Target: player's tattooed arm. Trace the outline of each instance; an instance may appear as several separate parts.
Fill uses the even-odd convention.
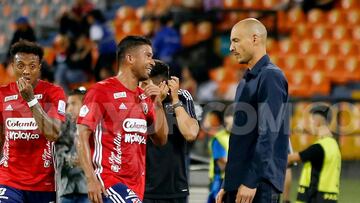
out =
[[[39,103],[37,103],[31,107],[30,108],[32,112],[34,118],[37,124],[39,129],[43,134],[46,138],[46,139],[51,141],[55,141],[59,138],[61,126],[61,121],[54,119],[50,118]],[[32,85],[28,83],[22,78],[20,78],[17,82],[17,84],[20,94],[24,100],[28,102],[32,101],[35,97],[34,98],[34,93]]]
[[[88,188],[88,196],[90,201],[96,203],[102,203],[102,194],[107,195],[105,188],[102,185],[96,176],[94,170],[95,172],[93,165],[92,166],[91,155],[90,150],[89,139],[92,133],[92,132],[87,126],[80,124],[78,124],[78,136],[79,136],[76,143],[76,146],[79,158],[80,164],[82,168],[83,169],[87,180]]]

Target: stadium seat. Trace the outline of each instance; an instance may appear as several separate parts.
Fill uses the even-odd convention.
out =
[[[311,31],[305,23],[298,23],[300,24],[296,24],[296,26],[292,29],[291,34],[291,39],[293,40],[300,41],[306,38],[312,38],[310,30]]]
[[[350,56],[354,56],[358,54],[357,50],[356,50],[357,48],[351,40],[343,40],[345,41],[340,41],[338,45],[338,51],[341,57],[342,56],[346,57]]]
[[[288,74],[287,77],[289,84],[289,94],[296,97],[307,97],[313,94],[309,91],[311,80],[309,76],[306,71],[300,70],[294,70],[296,71],[292,71],[291,74]]]
[[[317,47],[313,40],[306,39],[301,41],[300,40],[298,53],[302,55],[305,55],[312,54],[316,53],[317,50],[316,49]]]
[[[266,41],[267,50],[271,55],[271,53],[275,53],[278,52],[278,41],[277,41],[272,38],[268,38]]]
[[[332,39],[337,40],[341,40],[350,39],[350,32],[347,28],[347,27],[342,25],[338,25],[332,28]]]
[[[311,72],[311,84],[310,89],[309,91],[314,95],[329,95],[331,88],[330,80],[329,79],[325,71],[320,70],[316,70]]]
[[[360,81],[360,62],[358,57],[354,56],[346,59],[345,62],[344,67],[345,65],[345,71],[348,76],[346,77],[351,81]]]
[[[329,39],[331,35],[331,33],[329,29],[325,25],[319,24],[320,25],[315,25],[312,29],[311,34],[312,32],[312,39],[319,40]]]
[[[337,25],[344,24],[345,20],[345,13],[341,12],[343,11],[339,9],[333,9],[326,14],[327,15],[327,19],[326,24],[329,25],[334,26],[332,25]]]
[[[355,26],[359,24],[360,22],[360,10],[358,9],[352,9],[350,10],[345,13],[346,17],[346,23],[351,26]]]
[[[121,6],[116,12],[115,20],[117,20],[121,21],[137,19],[136,16],[136,14],[135,9],[129,6]]]
[[[351,34],[352,40],[356,41],[360,41],[360,25],[358,25],[354,27],[353,28],[351,32]]]
[[[262,0],[262,5],[264,9],[269,9],[273,8],[280,3],[279,0]]]
[[[141,24],[141,29],[140,27],[142,35],[146,36],[150,36],[154,33],[155,29],[155,25],[154,21],[153,21],[149,19],[148,20],[142,21]]]
[[[340,0],[340,8],[345,9],[343,10],[347,10],[355,8],[359,8],[359,4],[358,0]]]
[[[294,41],[290,39],[286,39],[279,41],[279,53],[282,54],[294,53],[295,52],[298,50],[297,43]]]
[[[328,75],[330,79],[333,83],[340,84],[345,84],[347,81],[347,76],[344,70],[344,60],[341,58],[336,57],[338,56],[328,56],[326,59],[325,63],[325,67],[328,73]]]
[[[316,49],[318,53],[322,56],[328,56],[333,55],[337,53],[337,47],[335,43],[334,44],[332,40],[323,40],[325,41],[320,41],[317,45],[318,48]]]
[[[242,1],[243,3],[243,8],[258,9],[259,9],[263,8],[262,3],[262,1],[260,0],[244,0]]]
[[[319,55],[306,55],[304,59],[304,66],[305,70],[309,71],[320,70],[324,70],[324,65],[325,61],[322,59],[317,56]]]
[[[327,18],[326,17],[325,14],[322,10],[318,9],[314,9],[310,10],[307,14],[307,22],[310,24],[314,24],[312,25],[319,24],[323,24],[323,19]]]
[[[197,42],[196,39],[196,28],[193,22],[186,22],[182,24],[181,24],[180,28],[181,40],[181,44],[185,47],[187,47],[193,45]]]
[[[237,8],[241,8],[242,4],[241,6],[241,1],[235,0],[223,0],[223,4],[224,8],[234,9]]]
[[[197,30],[196,41],[198,41],[198,42],[210,39],[212,35],[212,23],[208,21],[204,21],[199,23],[198,23],[196,27]]]
[[[282,68],[287,71],[289,71],[291,72],[295,70],[299,70],[303,68],[303,60],[299,58],[297,54],[287,54],[289,55],[285,55],[283,59],[284,63],[283,67]]]

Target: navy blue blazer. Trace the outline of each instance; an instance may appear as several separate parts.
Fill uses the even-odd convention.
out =
[[[271,63],[268,55],[264,55],[255,65],[252,69],[247,71],[238,86],[235,99],[234,125],[231,134],[229,143],[228,160],[226,167],[224,186],[225,191],[235,191],[242,184],[250,188],[256,188],[261,181],[269,181],[277,190],[282,191],[283,189],[287,161],[289,137],[289,116],[288,93],[288,86],[287,81],[282,71],[275,65]]]

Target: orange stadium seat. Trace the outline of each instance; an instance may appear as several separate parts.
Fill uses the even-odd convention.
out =
[[[153,32],[154,34],[155,29],[155,25],[154,21],[153,21],[149,19],[149,20],[142,21],[141,24],[141,29],[140,27],[142,35],[147,36],[151,36]]]
[[[262,0],[262,4],[263,8],[267,9],[272,8],[277,5],[279,4],[279,0]]]
[[[196,27],[197,30],[196,41],[203,41],[211,38],[212,34],[212,23],[208,21],[203,21],[205,22],[200,22]]]
[[[312,54],[316,53],[317,49],[316,49],[317,47],[313,40],[306,39],[301,41],[300,40],[299,46],[298,53],[302,55],[305,55]]]
[[[224,8],[231,8],[229,9],[237,8],[241,8],[241,5],[242,7],[241,1],[235,0],[223,0],[223,4]]]
[[[317,56],[318,55],[309,55],[304,58],[304,66],[305,70],[311,71],[318,70],[324,70],[324,67],[325,61]]]
[[[337,45],[331,40],[324,40],[323,42],[323,40],[317,44],[318,48],[317,49],[318,53],[322,56],[326,56],[333,55],[337,53]]]
[[[309,87],[311,83],[311,80],[309,76],[306,71],[300,70],[294,70],[296,71],[292,71],[290,75],[289,73],[287,76],[289,83],[289,91],[290,95],[294,96],[303,97],[307,97],[311,95],[312,94],[309,90]]]
[[[292,29],[291,34],[291,38],[292,40],[296,40],[298,41],[302,40],[306,38],[311,38],[311,29],[304,23],[299,23]]]
[[[358,25],[354,27],[353,28],[351,32],[351,36],[354,41],[360,41],[360,25]]]
[[[355,26],[359,24],[360,22],[360,10],[358,9],[352,9],[350,10],[345,13],[346,17],[346,23],[351,26]]]
[[[340,8],[345,9],[343,10],[347,10],[355,8],[359,8],[359,1],[357,0],[340,0]]]
[[[325,64],[325,68],[331,81],[338,84],[343,84],[347,82],[347,77],[344,71],[344,60],[335,56],[328,56],[326,59]]]
[[[279,53],[282,54],[293,53],[297,51],[298,49],[297,44],[298,46],[297,42],[294,41],[290,39],[286,39],[279,41]]]
[[[331,35],[331,33],[328,27],[324,26],[326,25],[318,24],[320,25],[315,25],[312,29],[311,33],[312,33],[311,37],[313,38],[311,39],[320,40],[329,39]]]
[[[357,49],[356,51],[357,47],[351,40],[348,40],[344,41],[340,41],[338,45],[338,52],[340,55],[341,56],[346,56],[344,57],[350,56],[354,56],[358,54]]]
[[[122,21],[129,20],[137,19],[136,16],[136,14],[135,9],[129,6],[121,6],[116,12],[116,14],[115,19],[118,20]]]
[[[322,10],[318,9],[313,9],[309,11],[307,15],[307,22],[311,24],[323,24],[323,20],[326,18],[325,14]]]
[[[349,80],[354,81],[360,81],[360,62],[358,57],[354,56],[355,57],[350,57],[345,60],[345,64],[344,64],[347,76]]]
[[[195,44],[196,42],[197,44],[196,37],[197,33],[196,32],[196,28],[194,24],[195,23],[189,22],[184,22],[186,23],[181,24],[180,28],[181,40],[181,44],[185,47],[187,47]]]
[[[303,60],[299,58],[297,54],[288,54],[290,55],[285,55],[285,56],[282,61],[284,61],[283,69],[287,71],[291,71],[298,70],[303,68]]]
[[[241,1],[243,2],[243,8],[259,9],[263,8],[262,3],[262,1],[260,0],[245,0]]]
[[[311,72],[311,84],[310,89],[309,91],[316,95],[329,95],[331,88],[330,80],[329,79],[325,71],[320,70],[316,70]]]
[[[345,13],[341,12],[343,11],[339,9],[333,9],[326,14],[327,15],[327,19],[326,24],[331,25],[337,25],[344,24],[345,20]]]
[[[332,39],[337,40],[339,40],[350,39],[351,37],[350,31],[348,30],[346,26],[340,25],[338,25],[332,28]]]
[[[267,50],[270,54],[272,53],[276,53],[278,50],[278,41],[277,41],[272,38],[268,38],[266,41]]]

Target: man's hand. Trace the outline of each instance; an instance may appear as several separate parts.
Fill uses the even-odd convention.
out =
[[[216,197],[216,203],[223,203],[223,198],[225,194],[226,193],[224,189],[221,189],[218,193]]]
[[[239,188],[237,193],[235,202],[238,203],[252,203],[253,200],[255,196],[257,188],[252,189],[247,187],[243,185],[242,184]]]
[[[168,80],[168,84],[170,91],[172,99],[173,104],[177,103],[179,100],[178,94],[179,86],[180,86],[179,83],[179,78],[175,77],[176,76],[171,76],[171,80]]]
[[[144,91],[145,95],[150,97],[152,100],[152,101],[161,103],[166,97],[168,90],[169,90],[165,82],[161,82],[159,86],[154,85],[153,83],[149,83],[145,88]]]
[[[25,80],[25,79],[21,77],[16,83],[17,83],[18,91],[19,89],[20,94],[25,101],[29,102],[34,99],[34,93],[32,85]]]
[[[88,186],[88,196],[89,200],[93,203],[103,203],[102,197],[102,193],[103,194],[107,196],[107,194],[105,189],[101,184],[100,182],[95,176],[87,180]]]

